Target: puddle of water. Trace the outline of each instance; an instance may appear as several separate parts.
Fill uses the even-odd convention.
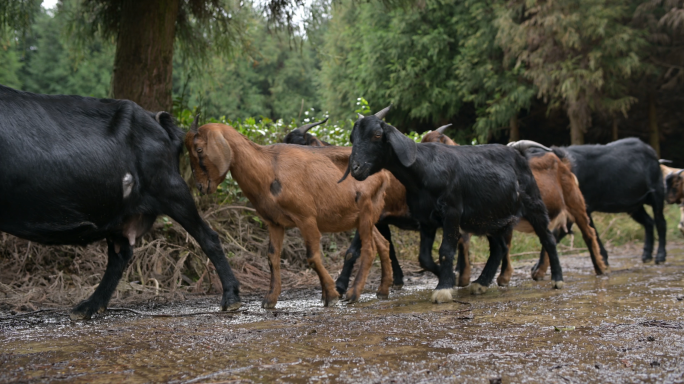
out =
[[[283,295],[275,312],[260,309],[260,298],[253,297],[238,314],[167,318],[143,317],[127,313],[111,313],[89,322],[70,322],[60,314],[39,315],[0,325],[0,382],[67,380],[71,382],[280,382],[487,382],[488,378],[501,377],[503,382],[684,382],[684,302],[676,299],[684,294],[684,252],[679,248],[669,249],[667,265],[641,265],[636,255],[611,257],[612,273],[606,277],[594,277],[588,258],[572,257],[560,259],[567,272],[565,290],[550,290],[548,281],[536,282],[528,278],[529,265],[518,266],[510,288],[492,288],[483,296],[471,296],[466,289],[456,290],[453,303],[437,305],[428,302],[436,280],[426,275],[413,277],[402,291],[392,293],[390,300],[379,301],[372,293],[364,294],[360,303],[329,308],[322,307],[319,290],[294,291]],[[215,310],[214,298],[160,308],[154,313],[189,313]],[[557,332],[553,327],[567,327],[575,329]]]

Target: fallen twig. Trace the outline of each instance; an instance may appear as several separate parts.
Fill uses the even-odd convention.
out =
[[[236,313],[241,311],[229,311],[207,312],[199,312],[176,314],[158,314],[148,313],[142,312],[128,308],[108,308],[107,311],[117,311],[134,313],[134,314],[142,316],[167,318],[186,317],[196,316],[203,315],[217,315],[231,317]]]
[[[61,309],[40,309],[42,310],[38,310],[29,312],[21,313],[7,317],[0,318],[0,321],[5,321],[14,319],[22,317],[29,316],[39,313],[48,312],[57,312],[64,311]]]

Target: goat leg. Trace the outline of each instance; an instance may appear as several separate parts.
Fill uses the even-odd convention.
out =
[[[391,263],[393,278],[393,288],[397,290],[402,289],[404,284],[403,279],[403,272],[401,268],[396,255],[396,251],[392,241],[391,232],[389,225],[385,224],[376,224],[376,228],[380,233],[389,243],[389,256]]]
[[[350,302],[354,302],[358,301],[361,295],[371,266],[376,253],[374,238],[374,234],[376,230],[370,220],[359,219],[360,223],[366,222],[365,225],[359,225],[358,230],[362,245],[361,249],[360,264],[354,283],[346,295],[347,300]]]
[[[321,283],[322,291],[322,299],[326,307],[335,305],[339,299],[339,295],[335,288],[335,283],[323,265],[321,258],[320,241],[321,235],[315,220],[312,222],[296,223],[301,232],[306,244],[307,262],[310,267],[315,270]]]
[[[238,309],[241,305],[239,294],[239,283],[234,275],[225,255],[218,236],[200,216],[185,181],[179,176],[164,190],[167,194],[161,201],[163,208],[162,212],[168,215],[182,226],[197,242],[203,251],[212,262],[222,284],[223,294],[220,308],[224,311]]]
[[[284,228],[275,224],[270,223],[268,226],[269,234],[268,259],[271,275],[270,289],[268,293],[264,298],[262,302],[262,308],[271,309],[275,308],[281,289],[280,259],[284,234]]]
[[[452,302],[452,289],[454,288],[456,279],[453,268],[453,263],[454,255],[458,248],[458,244],[461,237],[458,225],[460,217],[456,216],[455,219],[445,220],[443,228],[443,239],[439,249],[439,282],[432,295],[431,301],[437,303]]]
[[[463,233],[460,238],[458,244],[458,257],[456,266],[458,286],[463,287],[470,285],[471,271],[470,258],[469,254],[470,238],[470,234],[466,233]]]
[[[500,286],[508,286],[513,272],[512,263],[510,257],[510,251],[512,239],[512,232],[505,235],[506,248],[506,252],[503,258],[501,267],[501,271],[497,279],[497,284]]]
[[[381,282],[377,292],[377,297],[381,299],[387,299],[389,296],[389,289],[392,284],[392,276],[393,274],[391,262],[389,255],[389,243],[377,228],[373,227],[373,235],[375,247],[380,258],[381,266]]]
[[[72,311],[70,315],[72,320],[90,319],[93,314],[105,311],[109,301],[117,286],[129,261],[131,260],[133,254],[133,250],[127,239],[123,239],[116,241],[107,237],[108,251],[108,260],[105,273],[100,283],[93,294],[87,299],[78,304]]]
[[[361,251],[361,240],[357,230],[349,247],[345,253],[345,258],[342,270],[336,281],[336,288],[339,294],[342,295],[346,292],[349,286],[349,283],[355,262],[360,257]]]
[[[490,247],[490,255],[481,274],[476,281],[471,284],[471,293],[474,295],[486,292],[504,258],[508,251],[505,238],[507,236],[505,235],[497,235],[487,236]],[[512,231],[512,228],[508,228],[507,232]]]
[[[655,203],[652,206],[654,214],[654,219],[658,236],[658,243],[659,241],[657,252],[656,251],[655,263],[658,264],[664,263],[666,259],[666,240],[667,224],[663,213],[664,205],[662,197],[661,199],[656,199]]]
[[[649,262],[653,260],[652,251],[653,253],[654,239],[654,221],[648,214],[642,205],[635,211],[630,213],[631,217],[645,228],[645,235],[643,251],[642,256],[642,261],[645,263]]]

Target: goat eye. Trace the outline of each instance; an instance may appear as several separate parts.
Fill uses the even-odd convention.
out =
[[[202,148],[198,148],[196,149],[197,153],[202,153],[203,149],[202,151]]]

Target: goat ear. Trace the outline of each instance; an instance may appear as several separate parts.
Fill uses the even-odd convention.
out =
[[[404,135],[394,127],[383,122],[383,128],[386,137],[393,149],[399,160],[404,167],[409,167],[415,162],[417,154],[417,144],[412,140]]]
[[[207,134],[206,156],[210,163],[214,165],[218,170],[221,176],[224,176],[228,172],[232,159],[232,151],[228,143],[219,130],[210,130]]]

